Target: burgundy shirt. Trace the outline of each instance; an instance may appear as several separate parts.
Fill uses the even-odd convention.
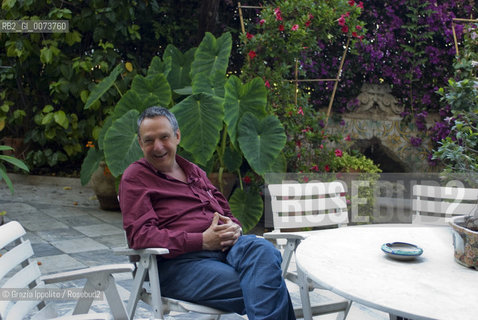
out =
[[[172,258],[185,253],[202,250],[202,233],[210,226],[215,211],[229,217],[236,223],[240,225],[239,221],[232,215],[226,199],[209,180],[205,172],[194,164],[176,155],[176,160],[186,174],[187,179],[186,183],[159,172],[143,158],[130,165],[124,172],[119,188],[120,205],[123,216],[123,224],[130,247],[136,249],[152,247],[161,247],[169,249],[170,253],[164,258]]]

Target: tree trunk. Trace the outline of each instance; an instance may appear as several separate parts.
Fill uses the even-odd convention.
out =
[[[206,1],[202,1],[201,3],[199,19],[198,32],[198,39],[202,39],[205,33],[205,32],[209,32],[214,33],[217,27],[218,16],[218,12],[220,0],[208,0]]]

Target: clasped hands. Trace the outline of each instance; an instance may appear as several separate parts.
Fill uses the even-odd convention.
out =
[[[240,226],[235,223],[228,217],[222,215],[215,211],[214,216],[211,224],[208,229],[203,232],[203,249],[212,251],[217,250],[222,250],[223,252],[227,250],[235,244],[240,236],[242,230]],[[220,221],[223,224],[219,224]]]

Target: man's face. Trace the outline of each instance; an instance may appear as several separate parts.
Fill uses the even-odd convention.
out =
[[[165,173],[171,172],[174,166],[177,147],[180,141],[180,134],[179,130],[175,133],[169,121],[166,117],[159,116],[154,118],[145,118],[141,124],[139,130],[140,136],[138,137],[140,146],[143,152],[145,159],[159,171]]]

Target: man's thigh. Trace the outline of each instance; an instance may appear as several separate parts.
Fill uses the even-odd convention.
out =
[[[158,263],[162,294],[169,297],[198,303],[218,308],[224,310],[243,314],[245,311],[242,292],[237,272],[226,262],[224,253],[218,252],[198,252],[184,255],[175,259],[169,260],[163,260]]]

